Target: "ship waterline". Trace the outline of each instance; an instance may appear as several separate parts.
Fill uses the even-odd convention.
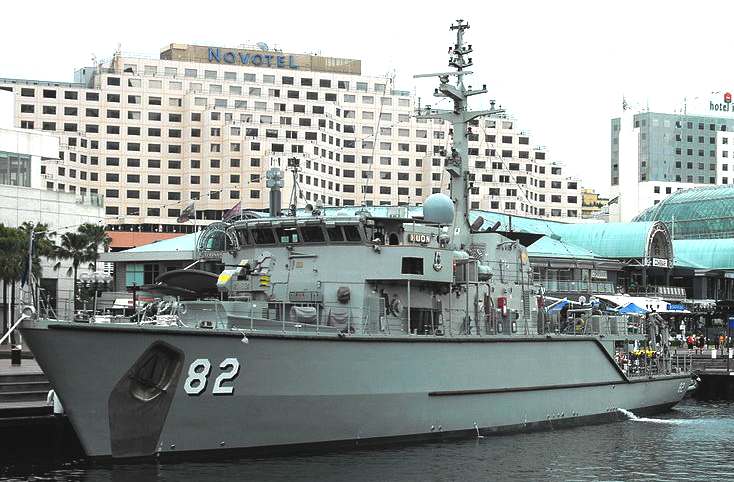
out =
[[[94,457],[130,457],[183,452],[331,443],[362,444],[397,439],[527,430],[617,418],[617,408],[650,412],[666,409],[681,400],[691,381],[688,374],[627,379],[596,337],[565,336],[543,337],[463,337],[435,339],[417,336],[381,337],[248,333],[245,344],[241,333],[213,330],[205,333],[177,328],[27,322],[22,332],[62,400],[87,454]],[[157,396],[158,401],[143,403],[136,399],[135,388],[126,384],[120,394],[120,383],[141,377],[134,370],[143,355],[158,345],[181,355]],[[189,381],[192,366],[199,360],[208,360],[212,369],[198,394]],[[225,359],[237,360],[239,371],[218,388],[232,388],[231,393],[215,393],[216,378],[233,369],[217,369]],[[65,364],[55,363],[59,356]]]

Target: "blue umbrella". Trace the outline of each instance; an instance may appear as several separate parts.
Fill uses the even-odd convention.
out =
[[[646,314],[650,310],[647,310],[638,306],[635,303],[631,302],[626,305],[618,309],[618,312],[624,314]]]

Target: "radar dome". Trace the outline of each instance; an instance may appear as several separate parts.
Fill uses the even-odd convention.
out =
[[[437,193],[431,195],[424,201],[423,210],[424,220],[428,222],[445,225],[453,224],[454,214],[454,203],[446,194]]]

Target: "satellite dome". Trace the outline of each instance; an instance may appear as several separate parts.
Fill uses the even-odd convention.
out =
[[[429,196],[423,203],[423,210],[424,220],[428,222],[445,225],[453,224],[454,214],[454,204],[452,200],[444,194],[438,193]]]

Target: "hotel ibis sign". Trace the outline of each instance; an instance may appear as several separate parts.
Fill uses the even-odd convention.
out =
[[[710,102],[709,110],[713,112],[729,112],[733,111],[732,108],[732,94],[729,92],[725,92],[723,95],[723,102],[716,102],[712,99]]]
[[[216,63],[248,65],[277,68],[300,69],[293,55],[276,55],[269,53],[257,53],[235,50],[222,50],[217,47],[208,47],[208,61],[211,63]]]

